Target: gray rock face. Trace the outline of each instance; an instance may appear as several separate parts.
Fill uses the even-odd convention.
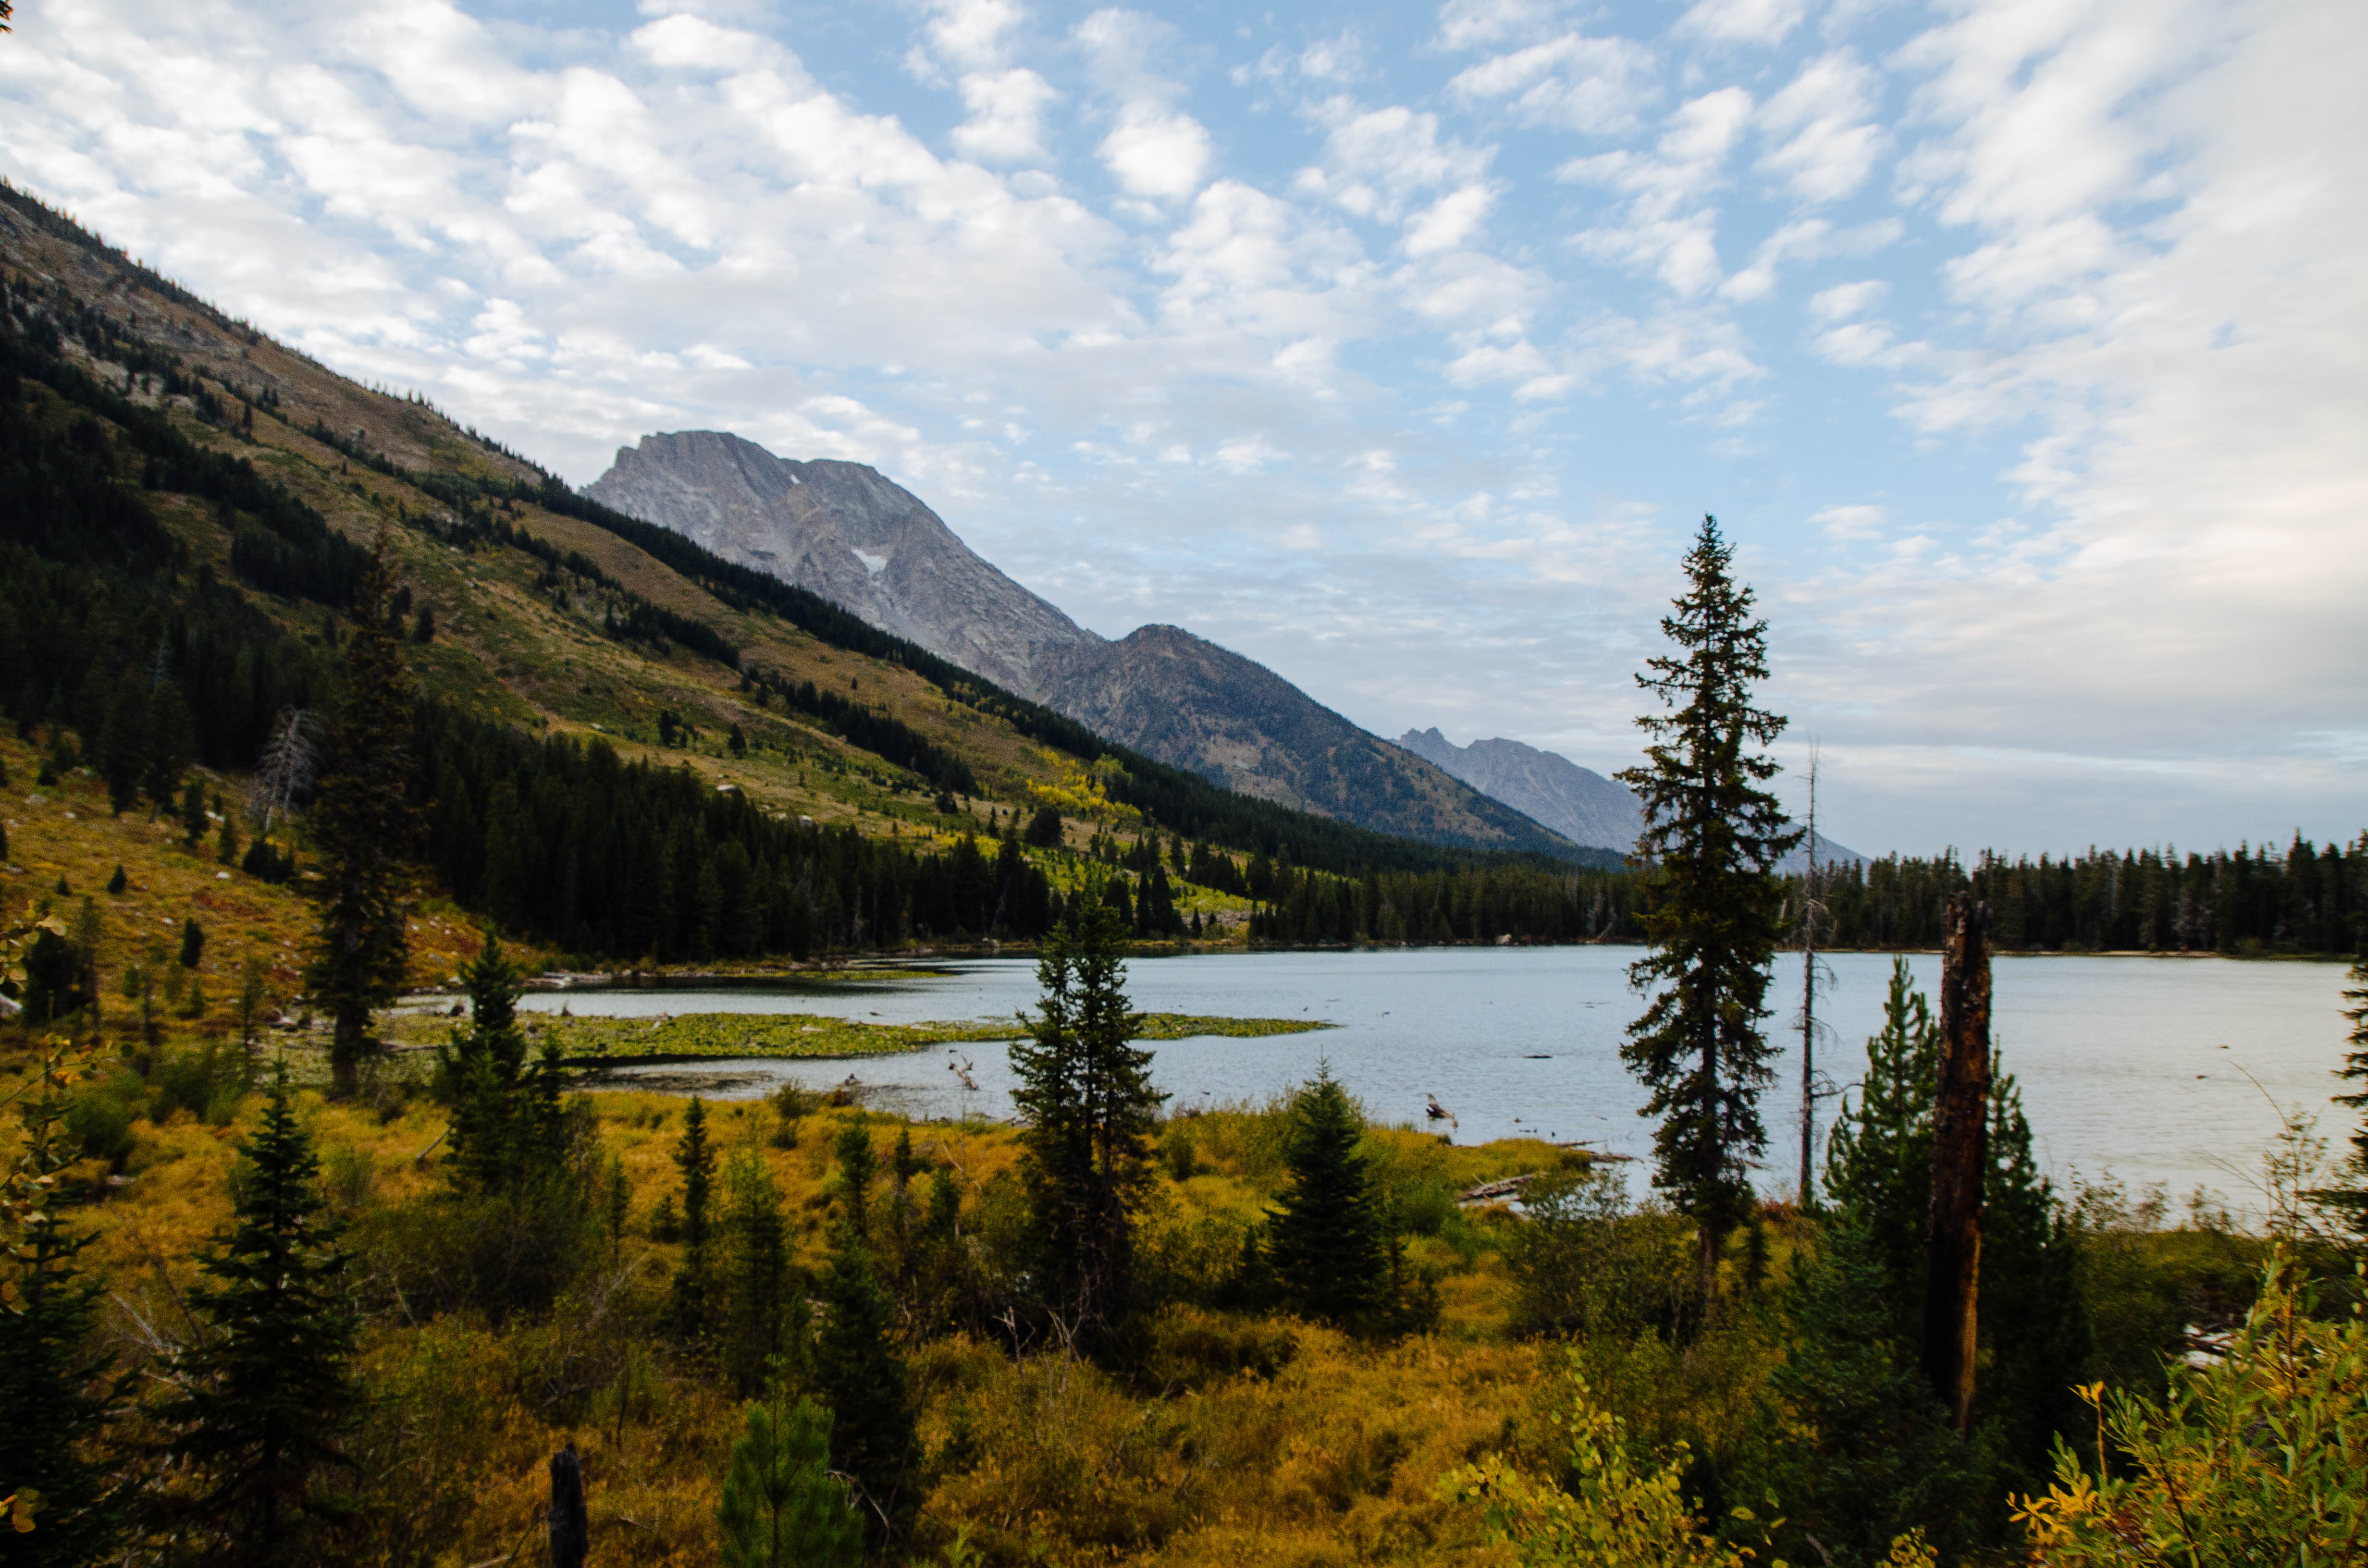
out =
[[[1644,824],[1640,801],[1628,789],[1563,756],[1505,738],[1480,740],[1458,748],[1435,727],[1426,731],[1407,731],[1396,744],[1497,800],[1512,806],[1576,843],[1625,852],[1633,847]]]
[[[1021,694],[1042,699],[1032,671],[1039,650],[1103,642],[970,550],[924,503],[868,466],[837,460],[790,461],[727,432],[694,431],[646,436],[637,447],[620,449],[613,467],[585,492],[595,501],[686,535],[718,555],[806,587],[865,619]]]
[[[1158,760],[1198,773],[1232,790],[1382,831],[1435,842],[1565,855],[1571,846],[1511,808],[1356,726],[1259,664],[1173,626],[1152,624],[1113,643],[1049,652],[1044,661],[1049,706]]]
[[[1579,845],[1631,852],[1643,827],[1642,805],[1635,795],[1619,783],[1559,756],[1506,738],[1480,740],[1458,748],[1435,727],[1426,731],[1407,731],[1396,743],[1499,801],[1508,804]],[[1820,864],[1865,861],[1865,857],[1819,833],[1816,852]],[[1780,864],[1785,871],[1803,871],[1809,858],[1805,841]]]

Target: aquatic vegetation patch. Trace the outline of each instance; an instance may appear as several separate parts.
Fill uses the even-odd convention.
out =
[[[572,1060],[612,1060],[656,1057],[730,1057],[819,1058],[897,1054],[952,1042],[1005,1040],[1019,1036],[1019,1025],[1013,1019],[930,1021],[912,1024],[882,1024],[814,1014],[710,1013],[645,1017],[544,1017],[528,1024],[529,1036],[539,1044],[545,1038],[556,1042],[563,1057]],[[1338,1027],[1325,1020],[1256,1018],[1156,1013],[1136,1015],[1136,1040],[1167,1040],[1212,1036],[1258,1038]]]

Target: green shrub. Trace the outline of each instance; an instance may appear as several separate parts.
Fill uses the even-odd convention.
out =
[[[133,1151],[135,1141],[131,1128],[136,1115],[132,1105],[120,1096],[120,1085],[97,1085],[75,1097],[64,1119],[67,1130],[80,1143],[83,1157],[104,1160],[112,1171],[120,1172]]]
[[[1504,1251],[1517,1288],[1512,1324],[1517,1333],[1605,1335],[1620,1339],[1648,1332],[1676,1338],[1685,1335],[1700,1316],[1693,1273],[1693,1226],[1658,1205],[1633,1207],[1619,1176],[1592,1168],[1554,1173],[1532,1183],[1524,1194],[1525,1221],[1506,1240]]]

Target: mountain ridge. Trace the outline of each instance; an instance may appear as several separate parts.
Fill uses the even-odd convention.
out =
[[[1559,755],[1501,737],[1474,741],[1463,748],[1453,745],[1436,726],[1427,731],[1409,730],[1397,738],[1396,744],[1491,797],[1509,805],[1577,843],[1625,852],[1634,846],[1644,824],[1641,804],[1633,793],[1616,782]]]
[[[581,494],[618,511],[674,529],[722,556],[798,583],[888,630],[1033,700],[1042,698],[1032,668],[1038,646],[1099,645],[1102,641],[976,554],[920,500],[869,466],[837,460],[786,460],[728,431],[687,431],[647,435],[635,446],[620,448],[614,464]]]
[[[1383,833],[1444,846],[1533,853],[1602,864],[1603,852],[1580,846],[1426,760],[1363,730],[1258,663],[1178,627],[1147,626],[1113,642],[1087,630],[976,553],[918,497],[864,464],[782,458],[728,431],[683,431],[645,435],[582,493],[588,499],[681,536],[734,562],[805,589],[1130,749],[1241,794]]]
[[[1622,784],[1556,754],[1504,737],[1480,739],[1459,748],[1435,726],[1426,731],[1407,730],[1395,743],[1490,797],[1509,805],[1577,843],[1601,846],[1624,855],[1632,850],[1645,824],[1641,801]],[[1819,833],[1815,845],[1819,864],[1866,863],[1869,858]],[[1794,875],[1806,869],[1811,849],[1805,841],[1779,862],[1781,870]]]

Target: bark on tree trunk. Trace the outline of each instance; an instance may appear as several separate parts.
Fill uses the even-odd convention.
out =
[[[584,1568],[588,1553],[588,1517],[579,1459],[572,1439],[550,1460],[551,1505],[548,1516],[550,1557],[553,1568]]]
[[[1933,1137],[1932,1198],[1927,1244],[1928,1264],[1922,1359],[1924,1372],[1961,1432],[1969,1428],[1974,1393],[1982,1210],[1987,1167],[1987,1139],[1991,1064],[1989,1031],[1991,993],[1989,911],[1964,893],[1949,902],[1944,928],[1941,1008],[1941,1058]]]

